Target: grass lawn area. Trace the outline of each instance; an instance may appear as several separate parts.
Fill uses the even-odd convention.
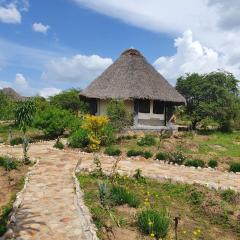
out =
[[[233,161],[240,162],[240,132],[224,133],[216,131],[211,132],[199,133],[181,132],[169,138],[165,138],[160,142],[160,137],[154,134],[156,142],[153,146],[140,146],[136,143],[145,135],[137,136],[128,139],[124,138],[118,141],[114,146],[120,148],[123,154],[126,154],[128,150],[133,149],[145,151],[149,151],[155,156],[157,152],[174,152],[181,151],[187,158],[204,160],[206,163],[210,160],[213,159],[218,161],[220,170],[227,170],[229,167],[229,163]]]
[[[240,197],[236,193],[227,191],[222,192],[208,189],[202,186],[195,185],[179,184],[168,182],[162,183],[148,179],[140,180],[123,176],[117,176],[111,181],[104,176],[100,177],[92,174],[78,174],[78,179],[81,187],[84,192],[84,200],[92,215],[94,222],[98,229],[98,235],[100,239],[153,239],[153,238],[139,230],[137,222],[140,211],[151,208],[159,211],[166,210],[170,216],[170,226],[166,239],[174,239],[174,223],[173,219],[178,216],[181,218],[178,229],[179,240],[198,240],[202,239],[211,240],[225,240],[239,239],[240,235],[240,227],[239,223],[240,213]],[[107,207],[103,207],[100,202],[99,190],[98,186],[100,182],[106,182],[108,191],[114,187],[119,186],[124,188],[136,197],[140,201],[137,207],[131,207],[127,204],[117,204],[112,200],[110,195]]]
[[[22,136],[22,134],[18,127],[16,126],[12,123],[0,123],[0,142],[8,143],[9,132],[11,131],[12,138],[17,138]],[[27,134],[30,138],[34,139],[43,138],[43,133],[39,130],[35,128],[29,128],[27,132]]]

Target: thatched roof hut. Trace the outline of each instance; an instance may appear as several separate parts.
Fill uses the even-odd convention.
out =
[[[122,99],[126,100],[133,99],[146,99],[159,100],[176,103],[177,104],[184,104],[185,100],[183,96],[178,93],[175,88],[173,88],[161,74],[155,70],[153,66],[149,64],[142,54],[138,50],[132,49],[128,49],[122,53],[120,57],[109,67],[95,80],[84,90],[79,94],[88,98],[109,99]]]
[[[128,49],[122,53],[120,57],[84,90],[80,92],[80,98],[88,101],[92,107],[92,114],[104,114],[106,111],[106,104],[109,99],[123,99],[129,107],[139,118],[138,123],[144,124],[157,125],[166,125],[166,107],[169,106],[186,104],[185,98],[172,86],[168,82],[152,65],[148,63],[144,56],[137,50],[133,49]],[[160,114],[165,115],[164,117],[160,117]]]

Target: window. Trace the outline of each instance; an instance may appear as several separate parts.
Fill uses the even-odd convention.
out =
[[[150,100],[141,100],[143,99],[139,100],[138,105],[139,103],[139,112],[142,113],[150,113]]]
[[[156,114],[164,114],[164,102],[158,100],[154,100],[156,101],[153,101],[153,113]]]

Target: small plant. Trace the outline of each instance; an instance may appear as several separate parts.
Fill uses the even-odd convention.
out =
[[[142,156],[143,155],[143,151],[139,150],[132,149],[128,151],[127,154],[128,157],[137,156]]]
[[[156,145],[156,140],[154,136],[150,135],[145,135],[144,137],[140,139],[137,143],[139,146],[152,146]]]
[[[194,189],[190,194],[190,197],[189,198],[191,203],[195,205],[197,205],[201,204],[203,200],[203,196],[202,192],[200,192]]]
[[[15,161],[7,156],[1,157],[0,155],[0,166],[2,166],[6,171],[10,171],[16,169],[17,169],[17,165],[16,161]]]
[[[205,162],[203,160],[195,159],[188,159],[185,164],[185,166],[201,167],[203,168],[205,166]]]
[[[168,153],[164,152],[158,152],[156,155],[156,159],[158,160],[162,160],[166,161],[168,158]]]
[[[9,203],[8,205],[4,207],[0,213],[0,238],[7,230],[7,226],[9,215],[10,214],[12,210],[12,207]]]
[[[135,171],[135,175],[134,173],[133,178],[135,178],[138,182],[142,182],[145,183],[146,181],[145,177],[143,176],[142,175],[142,170],[140,169],[136,169]]]
[[[18,145],[19,145],[23,143],[23,139],[20,137],[15,137],[17,138],[13,138],[10,140],[10,144],[11,146]]]
[[[230,164],[229,171],[232,172],[236,172],[234,173],[239,172],[240,172],[240,162],[231,162]]]
[[[169,153],[168,156],[168,162],[171,162],[175,164],[175,163],[181,165],[182,165],[186,158],[183,154],[183,153],[179,151],[177,152]]]
[[[101,205],[105,208],[107,206],[107,202],[109,197],[109,191],[108,186],[106,182],[101,182],[101,184],[100,182],[98,186],[99,192],[99,197]]]
[[[152,152],[148,151],[144,151],[142,154],[143,157],[147,159],[151,158],[153,156]]]
[[[218,161],[213,159],[211,159],[210,161],[209,159],[208,166],[212,168],[216,168],[218,165]]]
[[[129,192],[126,188],[119,186],[113,186],[111,190],[111,198],[114,204],[117,205],[122,205],[127,204],[131,207],[133,207],[135,208],[139,206],[140,202],[140,201],[133,193]]]
[[[168,232],[170,225],[170,219],[167,213],[164,211],[159,212],[153,209],[148,209],[141,212],[138,217],[137,222],[139,228],[143,233],[152,237],[155,237],[156,239],[165,238]]]
[[[64,145],[60,140],[58,137],[57,140],[53,147],[61,150],[64,149]]]
[[[121,153],[120,149],[116,147],[112,146],[110,146],[106,148],[104,153],[110,156],[119,156]]]
[[[79,129],[70,136],[69,141],[69,146],[73,147],[74,148],[85,148],[89,145],[90,141],[88,133],[88,131],[82,128]]]
[[[222,191],[221,194],[222,199],[231,204],[235,204],[236,203],[238,198],[239,198],[239,194],[235,192],[235,191],[231,189],[227,189],[227,190]]]
[[[97,177],[104,176],[104,174],[102,168],[101,163],[98,156],[94,156],[94,160],[93,160],[95,167],[94,171],[93,169],[92,175],[93,175]]]

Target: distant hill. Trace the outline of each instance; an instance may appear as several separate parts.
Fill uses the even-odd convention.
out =
[[[10,98],[15,101],[23,101],[27,99],[27,97],[22,96],[16,92],[16,91],[11,88],[2,88],[4,89],[0,89],[0,93],[1,91],[2,93]]]

